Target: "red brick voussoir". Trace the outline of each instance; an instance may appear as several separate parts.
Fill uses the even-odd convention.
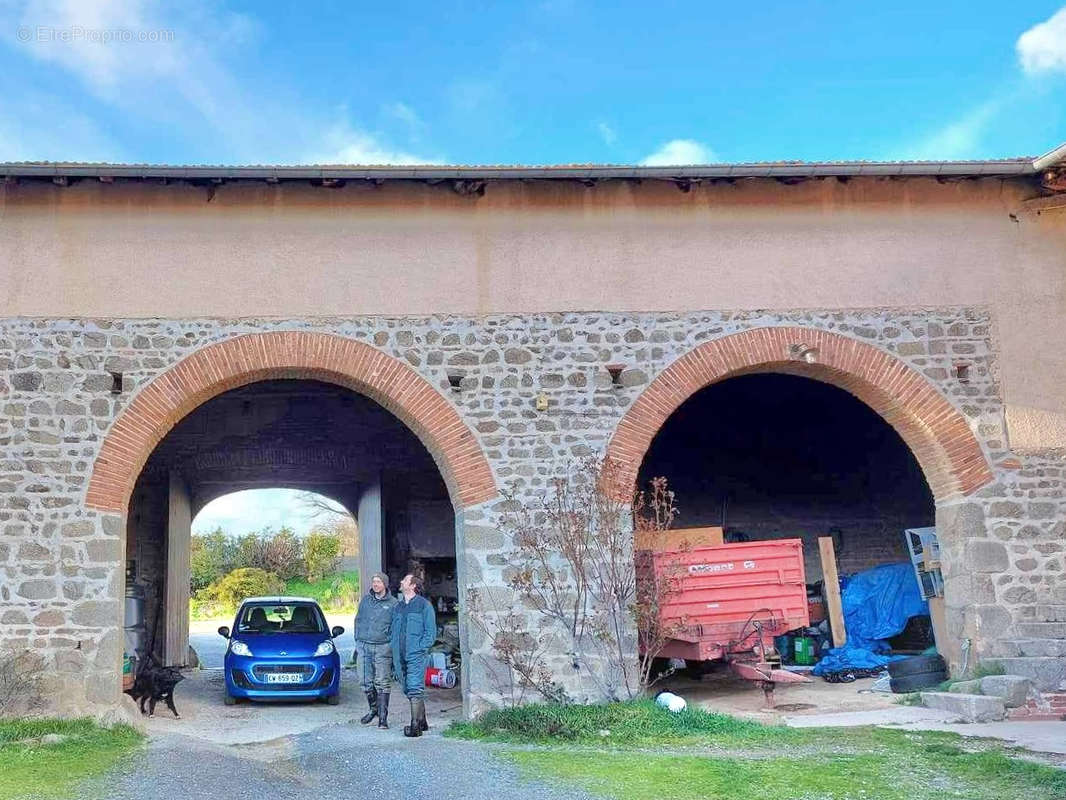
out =
[[[891,353],[850,337],[820,329],[786,326],[757,328],[706,342],[670,364],[639,396],[618,424],[605,455],[619,471],[618,486],[631,487],[635,484],[639,467],[654,437],[673,412],[692,395],[711,384],[736,375],[761,372],[781,372],[809,377],[845,389],[879,413],[900,435],[915,454],[937,501],[968,495],[993,480],[993,472],[965,417],[923,376]]]
[[[86,506],[106,512],[125,513],[137,477],[155,447],[176,423],[206,400],[229,390],[258,381],[283,378],[315,379],[347,387],[378,402],[410,427],[436,459],[455,505],[461,509],[496,497],[496,480],[478,442],[455,409],[437,389],[405,363],[365,343],[335,335],[297,331],[282,331],[241,335],[203,347],[166,370],[141,389],[109,429],[95,461],[86,496]]]

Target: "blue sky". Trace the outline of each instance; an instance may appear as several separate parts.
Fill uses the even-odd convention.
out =
[[[1066,9],[1061,2],[892,2],[637,3],[543,0],[539,2],[301,3],[118,0],[0,0],[0,158],[204,163],[417,162],[484,163],[658,162],[999,157],[1042,153],[1066,139]],[[101,41],[119,35],[148,41]]]

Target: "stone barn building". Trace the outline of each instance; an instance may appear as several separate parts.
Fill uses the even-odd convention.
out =
[[[364,569],[400,570],[413,557],[432,568],[434,594],[458,600],[468,712],[495,699],[484,661],[491,644],[462,621],[464,592],[502,590],[512,548],[501,522],[506,487],[531,497],[580,457],[612,457],[632,483],[665,474],[677,491],[683,526],[718,524],[749,539],[834,534],[842,572],[906,558],[903,528],[936,524],[942,549],[950,662],[994,660],[1051,688],[1066,678],[1066,148],[1043,158],[977,162],[745,164],[686,167],[183,167],[63,164],[0,164],[0,647],[37,651],[45,660],[50,701],[59,713],[103,712],[119,704],[126,582],[146,587],[148,618],[161,620],[157,650],[172,664],[187,660],[189,538],[192,517],[215,496],[250,487],[300,487],[331,496],[358,516]],[[808,580],[820,577],[816,545],[807,551]],[[574,697],[583,697],[580,675],[567,675]],[[572,659],[554,652],[562,676]]]

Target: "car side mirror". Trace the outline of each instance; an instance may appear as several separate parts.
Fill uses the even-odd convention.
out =
[[[341,636],[345,630],[342,626],[334,626],[331,631],[331,636],[334,638]]]
[[[218,634],[226,639],[230,639],[230,631],[229,627],[225,626],[220,626],[217,630]]]

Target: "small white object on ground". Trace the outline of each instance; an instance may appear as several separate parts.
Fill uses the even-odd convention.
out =
[[[891,693],[892,691],[890,684],[890,674],[886,673],[879,678],[868,688],[872,691],[876,692]]]
[[[674,713],[682,712],[687,706],[686,700],[670,692],[662,692],[656,698],[656,703]]]

